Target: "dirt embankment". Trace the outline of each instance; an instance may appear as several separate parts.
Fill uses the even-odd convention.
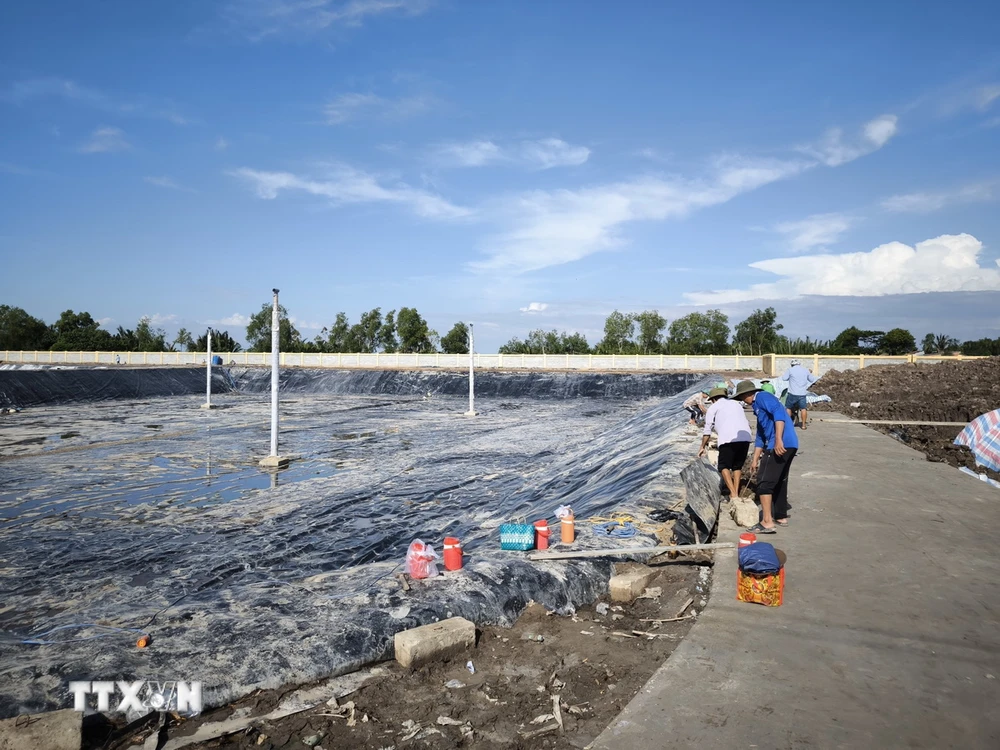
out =
[[[818,410],[834,409],[850,417],[866,419],[894,419],[924,421],[969,422],[981,415],[1000,407],[1000,357],[980,360],[948,362],[937,364],[874,366],[860,370],[826,373],[814,389],[831,397],[833,403],[816,405]],[[872,425],[877,429],[893,436],[925,454],[929,460],[949,463],[957,467],[965,466],[980,472],[985,470],[976,466],[974,457],[967,448],[952,443],[962,428],[952,426]],[[1000,474],[986,471],[993,479],[1000,479]],[[859,407],[850,407],[853,402],[860,402]]]

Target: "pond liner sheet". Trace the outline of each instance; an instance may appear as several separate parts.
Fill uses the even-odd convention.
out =
[[[277,506],[257,508],[254,495],[208,511],[183,524],[104,524],[94,529],[38,524],[28,534],[6,533],[0,563],[17,572],[0,593],[15,615],[0,619],[7,632],[0,635],[0,717],[69,706],[69,680],[120,679],[202,680],[206,707],[222,705],[258,689],[301,684],[353,671],[365,664],[391,657],[394,633],[448,617],[460,615],[480,624],[511,625],[530,600],[564,615],[606,593],[611,561],[529,562],[524,553],[498,550],[497,525],[514,517],[545,518],[560,504],[572,504],[579,520],[616,510],[632,512],[665,489],[687,488],[693,528],[714,527],[709,509],[718,510],[718,473],[702,460],[680,471],[691,444],[680,405],[690,390],[656,401],[590,439],[577,442],[530,476],[468,477],[478,457],[460,452],[474,441],[460,434],[457,445],[428,448],[433,459],[421,470],[405,471],[406,454],[378,456],[380,467],[361,487],[318,496],[303,482]],[[416,535],[435,541],[445,534],[459,535],[469,553],[463,570],[412,584],[404,593],[393,575],[401,570],[401,550]],[[138,651],[128,635],[37,646],[20,644],[20,636],[60,625],[96,622],[146,628],[153,636],[152,647]],[[382,541],[359,538],[358,511],[378,493],[383,511],[369,531]],[[579,550],[609,545],[578,523]],[[89,638],[103,632],[86,626],[52,638]],[[299,392],[342,387],[338,378],[319,385],[299,382]],[[627,546],[656,545],[654,537],[644,535],[627,541]],[[571,394],[588,390],[570,381],[557,392]],[[47,550],[43,565],[32,565],[40,549]],[[691,379],[673,380],[674,395]],[[503,402],[484,405],[502,413]],[[382,387],[402,387],[386,377]]]

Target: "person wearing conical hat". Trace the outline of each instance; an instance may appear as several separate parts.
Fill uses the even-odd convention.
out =
[[[698,457],[704,456],[713,429],[718,433],[718,458],[717,467],[722,477],[727,491],[723,493],[732,498],[738,497],[742,469],[749,451],[751,432],[742,404],[728,399],[726,387],[716,387],[709,392],[708,397],[710,404],[705,417],[705,425]]]
[[[757,430],[751,470],[757,477],[757,490],[761,504],[761,520],[749,530],[758,534],[772,534],[776,532],[776,526],[787,526],[789,506],[787,497],[789,469],[798,448],[798,439],[792,420],[784,406],[775,396],[761,390],[752,381],[746,380],[739,383],[733,396],[734,400],[750,405],[757,419]]]

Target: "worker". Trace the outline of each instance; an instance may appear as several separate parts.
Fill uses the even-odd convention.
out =
[[[708,389],[699,391],[684,401],[682,407],[689,413],[689,425],[696,426],[707,411],[707,404]]]
[[[772,395],[777,395],[774,387],[770,380],[761,380],[761,390],[768,393]]]
[[[724,494],[731,498],[739,497],[739,489],[742,470],[747,457],[752,436],[743,406],[738,402],[727,399],[727,390],[723,387],[716,387],[709,392],[708,397],[710,404],[705,417],[705,425],[698,457],[705,455],[713,428],[718,436],[718,457],[717,466],[723,480],[725,488]]]
[[[750,473],[756,474],[757,488],[761,506],[761,519],[749,531],[759,534],[774,534],[777,526],[787,526],[790,507],[788,501],[788,481],[790,466],[798,448],[798,439],[790,415],[776,397],[761,390],[748,380],[738,383],[734,396],[735,400],[751,405],[757,420],[757,429]]]
[[[797,410],[799,416],[799,420],[802,430],[806,430],[808,415],[808,399],[807,395],[811,384],[816,382],[818,378],[802,365],[800,360],[793,359],[789,368],[783,376],[788,382],[788,392],[785,399],[785,406],[788,414],[791,418]]]

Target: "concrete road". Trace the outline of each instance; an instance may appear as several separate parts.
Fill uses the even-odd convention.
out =
[[[801,452],[792,466],[792,524],[766,539],[787,552],[785,604],[774,609],[735,601],[736,551],[719,552],[709,606],[682,644],[592,747],[610,750],[680,748],[1000,748],[1000,491],[945,465],[927,462],[922,455],[873,430],[859,425],[813,422],[801,437]],[[726,517],[719,540],[736,539],[740,530]]]

